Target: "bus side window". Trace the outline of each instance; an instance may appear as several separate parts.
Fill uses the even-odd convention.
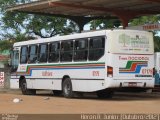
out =
[[[39,62],[47,62],[48,54],[48,44],[42,44],[40,45],[39,46],[39,54],[38,52],[39,56],[38,55]]]
[[[73,41],[62,41],[61,44],[61,55],[60,60],[63,61],[67,62],[71,62],[73,57]]]
[[[55,43],[51,43],[49,47],[49,62],[59,62],[60,46],[60,43],[58,42],[53,42]]]
[[[28,55],[28,47],[27,46],[23,46],[21,49],[20,62],[22,64],[23,64],[27,63]]]
[[[92,37],[94,38],[90,38],[89,47],[89,60],[93,61],[96,60],[100,59],[104,54],[105,42],[105,38],[103,37]]]
[[[75,40],[74,49],[74,61],[86,61],[87,60],[88,52],[88,40],[86,39],[78,39],[80,40]]]
[[[38,56],[37,57],[38,46],[36,45],[32,45],[30,46],[29,47],[29,56],[28,63],[36,63]]]

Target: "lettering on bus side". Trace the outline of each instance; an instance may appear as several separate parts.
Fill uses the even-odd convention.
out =
[[[153,69],[142,69],[142,74],[145,75],[152,75],[153,73]]]
[[[98,71],[92,71],[92,76],[100,76],[100,72]]]
[[[119,56],[119,60],[149,60],[149,57],[139,56],[140,57],[134,56]]]
[[[43,71],[42,74],[42,76],[53,76],[54,75],[53,72],[45,71]]]

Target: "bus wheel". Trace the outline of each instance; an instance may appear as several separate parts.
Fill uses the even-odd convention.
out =
[[[112,98],[113,94],[113,91],[107,90],[102,90],[97,92],[97,96],[101,99]]]
[[[58,90],[53,90],[54,97],[55,96],[60,96],[62,93],[62,91]]]
[[[64,97],[68,98],[72,98],[74,96],[74,92],[72,90],[72,84],[70,78],[65,78],[65,79],[62,84],[62,88]]]
[[[27,86],[26,80],[24,79],[23,78],[20,82],[20,87],[23,95],[35,95],[36,94],[36,90],[32,89],[28,89]]]

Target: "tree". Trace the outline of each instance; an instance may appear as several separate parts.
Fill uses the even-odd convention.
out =
[[[90,22],[91,26],[89,27],[92,29],[98,29],[96,28],[102,29],[115,28],[116,28],[120,26],[120,21],[118,20],[114,20],[110,19],[112,20],[94,20]]]
[[[23,13],[12,13],[7,12],[7,14],[6,12],[2,18],[3,23],[4,23],[3,27],[3,31],[8,31],[4,33],[12,35],[10,34],[16,35],[21,33],[24,34],[33,34],[41,37],[42,38],[46,38],[51,37],[57,35],[62,35],[71,33],[75,31],[77,31],[70,27],[68,27],[68,23],[67,19],[63,18],[53,17],[48,16],[34,15],[30,15]]]
[[[160,15],[153,15],[149,16],[144,16],[137,18],[134,19],[130,21],[130,26],[142,25],[147,24],[151,24],[159,22],[160,18]]]
[[[0,0],[1,8],[1,12],[3,13],[2,20],[3,24],[2,26],[4,33],[2,33],[2,36],[6,37],[5,38],[9,36],[12,36],[12,38],[16,38],[17,36],[15,35],[19,35],[22,34],[28,37],[30,35],[34,35],[38,36],[42,38],[46,38],[51,37],[57,35],[62,35],[67,34],[78,31],[77,27],[74,27],[73,29],[73,25],[76,26],[76,24],[64,18],[48,16],[37,15],[21,13],[11,12],[6,12],[4,6],[13,4],[22,3],[26,2],[26,0],[6,0],[4,1]],[[31,0],[27,0],[28,3]]]
[[[64,35],[69,34],[74,32],[78,32],[78,30],[77,25],[73,22],[67,19],[58,17],[50,16],[46,16],[29,14],[16,12],[6,12],[6,7],[9,6],[17,4],[22,3],[30,2],[32,0],[0,0],[1,26],[0,34],[1,36],[2,41],[0,41],[0,49],[3,50],[10,49],[14,42],[24,41],[32,39],[34,39],[37,37],[46,38],[51,37],[57,35]],[[7,40],[8,41],[3,41],[3,40]]]
[[[0,43],[0,51],[9,50],[11,47],[12,49],[12,43],[10,41],[6,40],[1,40]]]

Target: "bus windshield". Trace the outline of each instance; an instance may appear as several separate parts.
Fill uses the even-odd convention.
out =
[[[16,72],[17,68],[18,68],[19,60],[19,51],[17,50],[15,50],[11,52],[11,72]]]
[[[153,37],[152,33],[143,31],[133,31],[125,30],[127,31],[123,30],[125,31],[113,31],[111,34],[111,38],[110,43],[109,52],[114,53],[118,53],[135,54],[153,54],[154,52],[153,41]]]

